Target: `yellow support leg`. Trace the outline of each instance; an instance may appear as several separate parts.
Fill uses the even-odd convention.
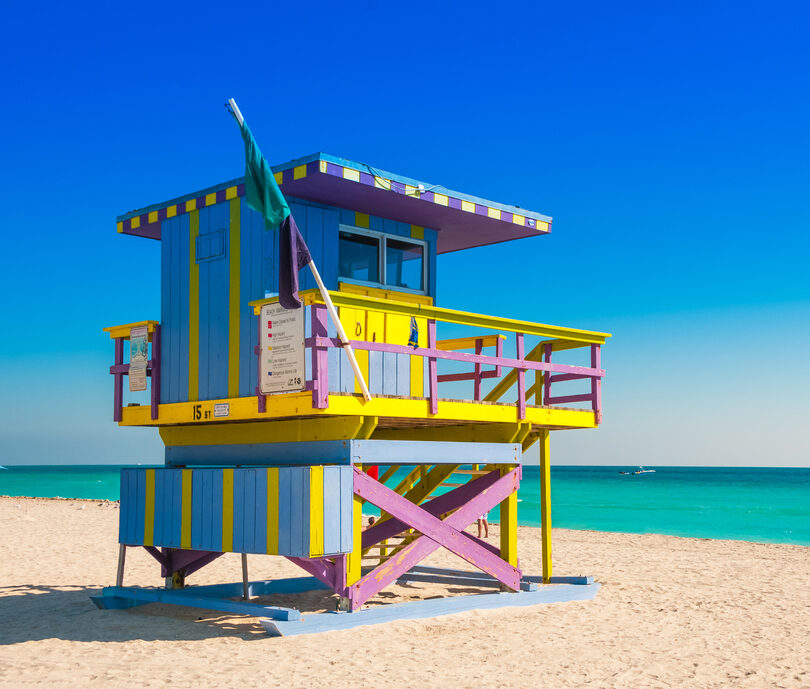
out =
[[[346,586],[351,586],[359,580],[361,576],[362,554],[362,533],[363,529],[362,518],[362,511],[363,501],[358,495],[353,495],[353,516],[352,520],[353,530],[353,543],[352,552],[347,556],[346,579]]]
[[[517,567],[517,490],[500,503],[500,550],[501,558],[513,566]],[[501,475],[504,476],[514,469],[516,465],[507,465],[500,468]]]
[[[541,430],[539,438],[540,446],[541,505],[541,515],[542,567],[544,583],[549,583],[552,573],[551,530],[551,501],[550,478],[550,457],[549,430]]]

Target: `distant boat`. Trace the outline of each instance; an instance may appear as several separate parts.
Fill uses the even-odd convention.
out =
[[[629,475],[630,472],[624,471],[620,471],[619,474],[622,475]]]
[[[638,470],[634,471],[633,473],[634,475],[650,473],[655,473],[657,472],[653,469],[644,469],[643,466],[639,466]]]
[[[7,468],[1,465],[0,466],[0,470],[8,470]]]

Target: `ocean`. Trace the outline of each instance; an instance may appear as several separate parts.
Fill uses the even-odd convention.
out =
[[[655,473],[620,475],[620,471],[633,471],[635,467],[573,466],[553,466],[552,471],[552,518],[554,527],[635,533],[654,533],[693,537],[810,545],[810,469],[776,468],[655,467]],[[118,500],[119,495],[118,466],[13,466],[0,471],[0,495]],[[540,506],[539,467],[526,466],[519,494],[518,517],[520,525],[539,526]],[[497,509],[490,514],[497,522]]]

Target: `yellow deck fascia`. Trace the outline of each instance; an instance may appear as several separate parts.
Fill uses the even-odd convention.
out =
[[[477,403],[470,401],[440,400],[436,416],[429,413],[429,400],[418,399],[377,397],[366,403],[360,395],[329,395],[329,408],[319,409],[312,407],[312,393],[307,392],[266,396],[266,413],[258,412],[258,397],[249,397],[163,404],[159,405],[158,420],[151,419],[150,405],[123,407],[120,426],[164,426],[182,424],[223,424],[245,421],[286,419],[308,416],[361,416],[480,423],[518,423],[516,406]],[[550,428],[593,428],[597,427],[594,411],[571,409],[527,406],[525,422]],[[213,413],[214,404],[229,403],[229,416],[216,418]]]

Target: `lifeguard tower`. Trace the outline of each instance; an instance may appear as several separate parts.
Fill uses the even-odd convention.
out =
[[[115,346],[112,419],[120,425],[157,427],[165,446],[165,467],[122,470],[118,581],[95,599],[100,607],[126,607],[156,601],[253,614],[275,635],[332,629],[393,617],[428,616],[456,610],[592,597],[597,587],[589,577],[552,577],[549,435],[553,430],[594,428],[601,422],[601,348],[608,334],[438,307],[436,255],[550,233],[550,217],[319,153],[272,168],[355,351],[372,399],[365,401],[312,276],[302,273],[302,308],[288,311],[278,306],[278,233],[264,228],[262,217],[245,204],[243,180],[237,179],[119,216],[116,230],[161,243],[161,319],[106,328]],[[522,452],[539,442],[542,492],[542,577],[524,577],[517,558],[517,508]],[[481,589],[483,594],[392,606],[362,609],[367,600],[395,581],[461,582]],[[296,610],[250,603],[247,598],[316,587],[334,591],[341,614],[300,615]],[[159,562],[167,587],[151,589],[122,586],[126,547],[143,547]],[[212,587],[185,586],[187,577],[225,552],[243,553],[243,582]],[[310,575],[299,580],[249,582],[245,554],[285,556]],[[481,513],[499,507],[500,543],[496,546],[464,531]],[[450,549],[478,571],[439,570],[419,564],[438,547]],[[125,403],[124,376],[135,390],[148,389],[148,403]],[[377,505],[382,517],[363,530],[363,504]],[[492,266],[492,274],[507,273],[512,266]],[[484,289],[479,277],[470,281],[472,290]]]

